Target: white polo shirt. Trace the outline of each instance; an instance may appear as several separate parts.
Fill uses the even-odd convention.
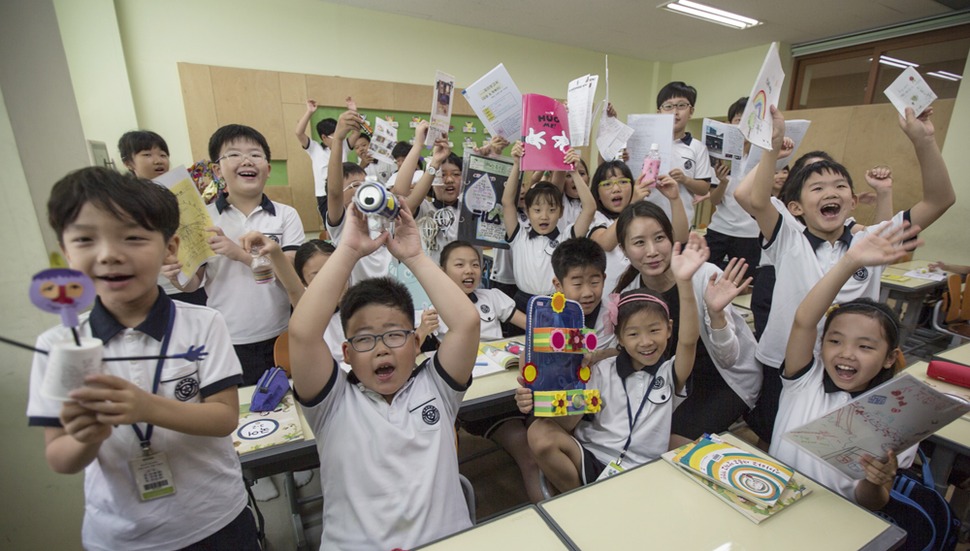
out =
[[[426,253],[438,264],[440,260],[441,250],[449,243],[457,240],[460,214],[459,204],[447,205],[436,199],[433,200],[424,200],[420,205],[417,213],[414,217],[419,229],[425,224],[429,224],[433,227],[438,227],[434,235],[434,247],[429,247],[430,243],[426,243],[424,235],[422,235],[422,243],[425,247]]]
[[[854,394],[839,389],[825,371],[822,361],[817,357],[792,378],[782,377],[783,387],[775,423],[774,434],[769,450],[769,454],[855,503],[855,489],[859,481],[850,478],[813,454],[809,453],[783,437],[786,432],[800,427],[850,402]],[[909,468],[916,454],[918,445],[896,453],[900,469]]]
[[[220,255],[208,259],[205,265],[205,287],[208,297],[207,305],[221,312],[228,325],[233,344],[244,344],[260,342],[274,338],[287,328],[290,312],[290,305],[287,293],[279,280],[269,284],[256,283],[250,266]],[[233,206],[222,196],[206,207],[215,225],[221,227],[226,236],[238,244],[242,236],[251,231],[258,231],[280,244],[283,251],[295,251],[303,243],[305,236],[301,220],[296,210],[289,206],[271,201],[264,195],[261,205],[257,207],[247,216]]]
[[[722,182],[718,185],[727,185],[727,189],[724,194],[720,204],[716,206],[715,211],[708,226],[709,229],[728,236],[743,238],[757,238],[761,233],[756,219],[749,214],[738,202],[734,195],[741,182],[740,174],[736,175],[732,174],[727,182]],[[738,162],[743,164],[743,160]]]
[[[364,168],[365,174],[368,176],[373,176],[382,184],[386,184],[391,176],[396,172],[397,168],[396,164],[392,163],[387,163],[382,161],[378,161],[373,163]]]
[[[345,361],[342,344],[346,339],[340,319],[339,311],[333,315],[324,333],[324,340],[327,344],[333,358],[344,372],[350,372],[350,366]]]
[[[709,153],[702,140],[694,139],[688,131],[682,139],[674,141],[672,152],[671,170],[680,168],[688,178],[712,181],[712,185],[716,185],[715,174],[710,162]],[[685,187],[680,185],[680,196],[686,212],[689,226],[693,226],[694,217],[693,194]],[[669,218],[671,217],[670,201],[655,189],[645,200],[652,202],[661,207]]]
[[[479,312],[481,321],[481,341],[500,339],[503,338],[501,324],[510,320],[516,311],[515,301],[498,289],[483,289],[479,288],[466,296],[475,304]],[[449,330],[443,319],[439,319],[438,337],[442,339]]]
[[[505,284],[516,284],[512,262],[512,257],[509,249],[493,248],[493,264],[491,280]],[[522,211],[517,209],[518,217],[519,226],[531,227],[527,216]]]
[[[773,292],[771,309],[764,332],[759,342],[757,357],[762,363],[777,368],[783,362],[789,336],[797,307],[812,288],[842,257],[851,245],[864,237],[871,230],[865,229],[853,235],[850,230],[851,226],[846,226],[841,236],[832,244],[813,235],[799,223],[793,223],[794,219],[781,215],[773,233],[763,244],[764,254],[776,268],[776,282]],[[879,297],[880,279],[885,266],[862,268],[841,288],[835,302],[839,304],[865,297],[875,300]],[[909,211],[901,211],[890,220],[895,227],[909,219]],[[819,338],[822,333],[824,319],[819,322]]]
[[[325,148],[318,142],[308,138],[308,145],[304,150],[310,156],[315,188],[315,195],[318,197],[326,197],[327,193],[327,186],[328,168],[331,155],[331,148]],[[344,149],[342,155],[342,162],[347,161],[347,150]]]
[[[575,223],[582,210],[582,204],[579,198],[574,199],[569,197],[563,192],[562,199],[562,207],[563,213],[560,219],[567,225],[571,225]]]
[[[604,280],[604,294],[608,294],[613,292],[618,280],[630,265],[630,261],[623,252],[619,244],[609,251],[605,251],[606,257],[606,276]],[[605,230],[615,223],[615,219],[611,219],[598,210],[594,215],[593,221],[587,236],[591,238],[596,232]]]
[[[451,380],[434,356],[415,369],[414,374],[388,405],[384,397],[364,387],[353,374],[334,369],[330,380],[318,396],[300,400],[315,435],[320,461],[320,476],[323,494],[323,529],[320,550],[366,550],[402,548],[409,549],[470,527],[471,523],[459,481],[454,423],[467,386]]]
[[[384,245],[368,255],[358,260],[351,272],[351,285],[367,279],[389,276],[391,264],[394,260],[393,256]],[[345,222],[345,215],[343,215],[337,225],[331,225],[328,219],[325,223],[330,237],[335,246],[339,244]],[[380,232],[370,231],[370,238],[379,238]]]
[[[632,440],[623,462],[627,468],[643,464],[656,459],[668,449],[673,412],[686,397],[675,393],[673,358],[654,366],[645,367],[639,372],[633,370],[627,352],[620,352],[619,356],[603,360],[593,365],[587,388],[599,389],[603,404],[602,410],[596,414],[584,416],[573,432],[573,436],[601,462],[607,464],[618,457],[631,433],[630,423],[631,417],[627,410],[628,402],[632,416],[636,418],[632,433]],[[643,408],[638,417],[637,411],[642,401]]]
[[[554,276],[551,261],[551,256],[560,242],[573,236],[573,226],[568,226],[564,232],[558,228],[546,235],[539,235],[531,229],[520,224],[513,235],[507,239],[510,245],[514,275],[516,284],[521,291],[533,295],[551,295],[555,290],[552,280]]]
[[[85,510],[81,538],[84,549],[104,551],[129,550],[179,549],[208,537],[227,525],[241,513],[247,501],[239,460],[230,437],[194,436],[155,426],[151,440],[152,450],[166,453],[176,490],[174,495],[145,502],[138,500],[128,461],[141,455],[139,440],[130,425],[113,427],[111,436],[101,444],[96,459],[84,469]],[[176,314],[167,354],[185,353],[191,346],[204,346],[207,356],[197,361],[178,359],[164,361],[158,394],[170,400],[198,403],[204,398],[242,383],[240,364],[233,350],[223,318],[216,310],[169,299],[164,293],[160,293],[145,322],[133,329],[125,328],[106,311],[99,300],[91,311],[80,316],[80,336],[98,338],[105,342],[104,357],[129,357],[159,354],[169,319],[170,305],[174,303]],[[47,355],[35,354],[32,366],[27,414],[31,426],[61,427],[59,416],[63,403],[40,396],[40,391],[47,367]],[[102,366],[105,373],[126,379],[150,393],[158,360],[105,361]],[[48,351],[54,343],[71,340],[71,331],[59,325],[38,336],[37,348]]]

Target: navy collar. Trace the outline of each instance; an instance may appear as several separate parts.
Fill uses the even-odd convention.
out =
[[[632,360],[626,350],[621,349],[616,359],[615,364],[616,372],[621,380],[625,380],[637,371],[632,368]],[[666,359],[665,355],[655,364],[651,366],[644,366],[641,371],[646,372],[652,376],[656,376],[657,372]]]
[[[803,234],[808,240],[814,251],[817,250],[826,242],[826,240],[812,234],[807,227],[803,232]],[[851,244],[852,238],[851,225],[845,225],[842,234],[837,239],[837,241],[841,241],[847,249]]]
[[[478,298],[476,293],[473,289],[473,292],[466,295],[470,300],[473,304],[478,302]]]
[[[591,329],[595,330],[595,326],[602,306],[602,300],[596,307],[588,316],[584,316],[584,324],[587,329]]]
[[[158,296],[145,320],[134,329],[151,337],[160,343],[164,337],[168,323],[171,300],[160,287]],[[92,335],[106,343],[119,333],[126,329],[103,305],[99,296],[92,310],[89,319]]]
[[[228,193],[220,193],[215,202],[218,213],[221,214],[231,205],[228,200]],[[276,215],[276,211],[275,206],[271,200],[264,194],[262,194],[261,202],[259,206],[265,211],[274,216]]]
[[[543,235],[538,233],[534,228],[529,228],[528,239],[533,239],[539,237],[548,237],[550,241],[555,241],[559,237],[560,233],[558,227],[551,232],[547,234]]]
[[[690,145],[693,139],[692,136],[690,132],[685,132],[685,134],[683,138],[681,138],[681,141],[686,145]]]
[[[432,201],[432,205],[437,209],[442,209],[446,207],[450,207],[457,208],[458,201],[451,203],[445,203],[435,197]]]

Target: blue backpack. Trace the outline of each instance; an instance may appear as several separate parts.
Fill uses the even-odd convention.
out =
[[[935,487],[928,460],[923,452],[919,450],[919,457],[922,463],[922,477],[913,469],[898,472],[891,491],[889,504],[875,513],[908,532],[905,543],[898,549],[920,551],[951,551],[955,549],[961,522],[954,514],[949,504]]]

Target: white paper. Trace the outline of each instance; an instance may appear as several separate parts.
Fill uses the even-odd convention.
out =
[[[657,143],[661,158],[660,175],[666,175],[672,168],[674,114],[634,114],[628,116],[627,124],[635,131],[627,142],[627,148],[629,155],[629,160],[628,164],[637,175],[652,144]]]
[[[744,137],[738,126],[705,118],[703,122],[703,131],[704,143],[712,157],[725,160],[740,160],[743,155]]]
[[[522,95],[502,63],[493,69],[461,92],[473,110],[491,135],[500,136],[511,142],[520,138],[522,119]]]
[[[605,55],[605,100],[608,104],[609,100],[609,74],[608,59],[608,55]]]
[[[442,138],[449,133],[454,92],[455,77],[440,70],[436,72],[431,113],[428,133],[425,144],[429,148],[434,145],[435,140]]]
[[[902,73],[884,92],[887,97],[896,108],[900,115],[905,117],[905,107],[912,108],[916,116],[920,115],[937,97],[927,83],[913,67],[907,67]]]
[[[786,433],[784,437],[854,479],[864,478],[864,470],[859,461],[865,455],[883,459],[890,448],[898,453],[909,448],[969,411],[970,403],[958,397],[943,394],[908,374],[904,374],[857,397],[847,404],[803,426]]]
[[[778,42],[773,42],[770,47],[751,92],[746,106],[741,118],[740,127],[743,134],[749,142],[766,150],[771,150],[772,120],[769,107],[778,105],[782,85],[785,77],[778,52]]]
[[[604,99],[604,105],[601,111],[601,115],[596,142],[597,148],[604,160],[611,161],[618,158],[622,149],[625,148],[630,137],[633,133],[633,129],[615,118],[608,117]]]
[[[793,162],[797,157],[800,146],[811,123],[809,120],[786,120],[785,136],[791,138],[794,143],[794,148],[791,154],[787,157],[776,162],[775,170],[777,171]],[[758,147],[751,147],[748,156],[745,160],[740,175],[741,179],[748,174],[760,161],[764,150]]]
[[[569,82],[567,93],[568,116],[570,132],[571,147],[584,147],[589,144],[594,98],[599,77],[595,75],[586,75]]]
[[[375,118],[374,133],[370,142],[369,149],[371,156],[380,161],[392,165],[396,164],[392,154],[394,148],[397,142],[397,128],[393,127],[391,123],[381,118]]]
[[[948,277],[946,273],[938,272],[926,271],[926,268],[921,270],[910,270],[903,275],[910,277],[914,277],[920,279],[924,279],[939,282],[944,281]]]

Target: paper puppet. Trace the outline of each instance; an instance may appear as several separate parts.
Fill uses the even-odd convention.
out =
[[[554,417],[598,412],[603,407],[598,390],[585,388],[591,373],[590,367],[583,364],[583,355],[594,350],[597,344],[595,332],[585,327],[583,313],[579,303],[565,298],[563,294],[557,292],[552,297],[534,296],[529,300],[527,318],[525,362],[522,368],[522,375],[527,387],[533,389],[534,415],[538,417]]]

